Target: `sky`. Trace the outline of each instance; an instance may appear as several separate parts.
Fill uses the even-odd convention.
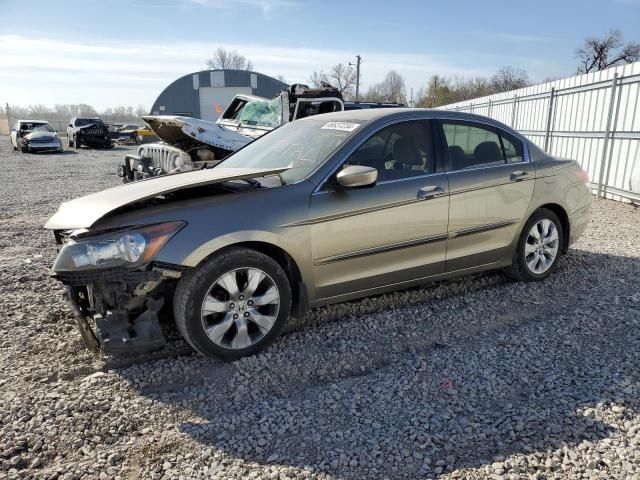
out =
[[[253,62],[255,71],[273,76],[283,75],[288,83],[305,83],[313,71],[327,70],[336,63],[354,62],[356,53],[362,55],[362,88],[382,80],[387,71],[395,69],[405,78],[408,92],[424,87],[428,78],[435,73],[453,77],[488,76],[507,64],[526,70],[533,81],[574,75],[576,68],[575,50],[588,35],[601,35],[613,28],[621,30],[627,40],[640,41],[640,0],[562,0],[548,1],[394,0],[339,1],[269,0],[103,0],[96,2],[61,0],[0,0],[0,104],[18,105],[72,103],[87,103],[99,109],[121,105],[149,108],[161,91],[176,78],[205,68],[206,60],[218,46],[236,50]]]

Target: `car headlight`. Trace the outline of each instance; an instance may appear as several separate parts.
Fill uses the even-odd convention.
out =
[[[148,226],[99,236],[77,241],[70,239],[62,248],[53,266],[54,272],[67,271],[80,271],[96,269],[122,267],[133,267],[146,264],[151,261],[170,238],[186,224],[186,223],[177,221]]]

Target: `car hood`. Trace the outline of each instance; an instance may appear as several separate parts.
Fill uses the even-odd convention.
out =
[[[236,151],[252,141],[253,138],[227,129],[215,123],[194,118],[178,116],[144,116],[143,119],[149,126],[153,133],[169,145],[180,146],[186,143],[193,143],[220,148],[229,151]]]
[[[25,135],[25,137],[24,138],[28,140],[43,139],[47,139],[54,140],[57,136],[56,132],[36,131]]]
[[[190,188],[225,182],[231,180],[258,178],[278,174],[285,171],[288,167],[276,169],[218,168],[207,169],[159,177],[125,184],[82,197],[63,203],[58,210],[45,224],[45,229],[58,230],[88,228],[107,215],[125,206],[175,191]]]

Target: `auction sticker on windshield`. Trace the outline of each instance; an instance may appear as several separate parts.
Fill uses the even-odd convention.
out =
[[[360,124],[348,122],[329,122],[320,128],[322,129],[335,130],[351,132],[358,128]]]

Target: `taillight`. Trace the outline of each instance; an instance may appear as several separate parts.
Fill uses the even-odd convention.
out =
[[[576,177],[583,183],[589,183],[589,175],[585,170],[579,169],[575,171],[575,173]]]

